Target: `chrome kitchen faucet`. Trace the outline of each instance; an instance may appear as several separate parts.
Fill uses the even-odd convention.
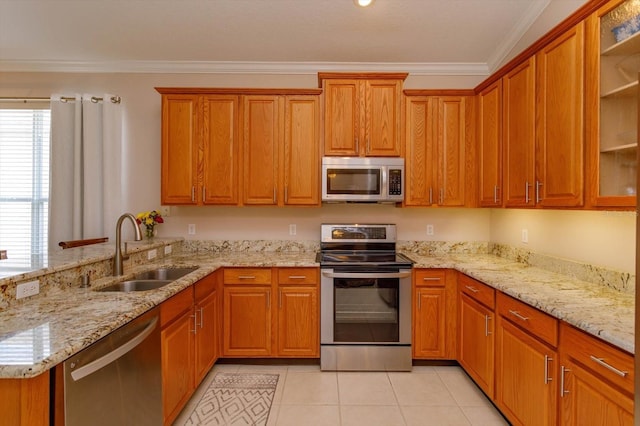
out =
[[[121,232],[122,224],[125,219],[130,219],[134,226],[135,232],[135,241],[142,241],[142,236],[141,232],[134,215],[130,213],[125,213],[119,217],[116,226],[116,245],[114,258],[113,265],[113,276],[118,276],[123,275],[123,260],[129,257],[123,254],[121,247]]]

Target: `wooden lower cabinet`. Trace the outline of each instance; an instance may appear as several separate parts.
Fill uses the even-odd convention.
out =
[[[215,272],[169,299],[161,305],[161,336],[163,403],[164,424],[171,424],[178,415],[206,374],[216,361],[218,354],[218,319],[219,311],[217,286],[221,278],[219,273]]]
[[[6,425],[25,426],[30,426],[55,424],[54,419],[50,419],[50,406],[49,402],[50,388],[50,372],[48,371],[37,376],[27,379],[0,379],[0,424]]]
[[[456,271],[440,269],[418,269],[414,272],[413,335],[413,358],[418,359],[456,359]]]
[[[319,356],[319,319],[318,268],[225,268],[224,288],[223,357],[307,357],[314,358]]]
[[[634,424],[634,361],[633,356],[609,345],[566,324],[560,324],[560,362],[561,366],[560,395],[561,393],[559,424],[581,426],[617,425],[630,426]]]
[[[495,336],[494,332],[495,324],[494,304],[495,296],[495,290],[461,273],[458,278],[459,299],[458,334],[458,362],[490,399],[494,397],[494,358],[495,354],[494,345]]]
[[[513,425],[556,425],[557,409],[558,358],[556,349],[558,342],[558,320],[524,303],[498,292],[496,299],[497,324],[496,331],[496,368],[495,403]]]

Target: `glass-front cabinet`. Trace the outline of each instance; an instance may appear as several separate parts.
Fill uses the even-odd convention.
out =
[[[638,77],[640,70],[640,0],[612,0],[603,6],[587,20],[587,76],[586,80],[587,110],[587,131],[590,202],[594,207],[631,207],[636,205],[636,185],[638,134]]]

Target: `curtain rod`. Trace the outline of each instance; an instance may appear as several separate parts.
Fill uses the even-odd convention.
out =
[[[0,97],[0,101],[11,101],[27,103],[28,102],[47,102],[52,99],[49,97]],[[119,104],[121,100],[120,96],[113,96],[109,98],[112,103]],[[59,99],[63,102],[75,101],[77,99],[74,97],[62,97]],[[103,101],[103,97],[91,97],[91,102],[95,103]]]

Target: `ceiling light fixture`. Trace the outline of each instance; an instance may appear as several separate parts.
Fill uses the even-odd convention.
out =
[[[354,0],[354,2],[357,6],[361,7],[365,7],[370,6],[373,2],[375,0]]]

